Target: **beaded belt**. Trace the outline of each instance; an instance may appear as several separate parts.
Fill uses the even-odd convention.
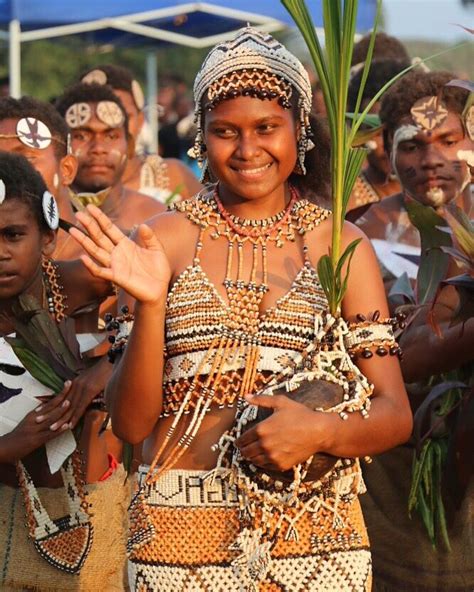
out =
[[[152,505],[175,507],[220,507],[237,505],[237,495],[235,489],[229,485],[228,479],[224,479],[227,471],[217,471],[172,469],[167,471],[155,481],[145,486],[145,500],[148,505]],[[149,465],[141,465],[138,470],[138,483],[141,487],[149,470]]]

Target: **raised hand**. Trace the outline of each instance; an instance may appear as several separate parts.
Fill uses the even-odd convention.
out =
[[[122,288],[138,301],[144,303],[154,303],[160,301],[167,292],[171,274],[169,263],[163,248],[155,234],[148,226],[143,224],[139,226],[136,235],[136,242],[130,239],[97,207],[89,205],[86,211],[77,213],[76,217],[86,230],[88,235],[75,228],[71,228],[69,232],[81,245],[88,254],[81,256],[83,263],[94,276],[114,283]]]

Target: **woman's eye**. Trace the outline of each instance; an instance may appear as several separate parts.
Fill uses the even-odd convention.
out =
[[[276,127],[276,125],[272,124],[264,124],[260,126],[259,127],[259,131],[263,133],[271,133]]]
[[[19,240],[23,235],[24,234],[19,232],[13,231],[8,231],[4,233],[7,239],[12,241]]]
[[[221,137],[231,137],[236,133],[230,128],[216,128],[214,131],[215,134]]]

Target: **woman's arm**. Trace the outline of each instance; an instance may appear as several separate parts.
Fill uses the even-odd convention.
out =
[[[76,215],[88,233],[89,237],[74,229],[70,231],[91,257],[83,256],[83,262],[93,275],[113,282],[126,291],[136,300],[134,325],[125,351],[114,372],[106,390],[107,401],[109,405],[114,433],[120,438],[131,443],[139,443],[150,434],[161,412],[162,402],[161,396],[162,390],[164,323],[166,299],[171,272],[167,257],[163,247],[150,227],[142,225],[138,228],[136,242],[129,239],[97,208],[89,207],[87,212]]]
[[[412,430],[412,417],[397,357],[388,356],[382,357],[375,355],[367,360],[359,358],[357,363],[362,372],[375,387],[368,419],[357,412],[349,414],[347,421],[342,419],[338,414],[332,413],[315,412],[285,396],[248,398],[251,403],[275,409],[273,415],[245,433],[237,442],[244,456],[260,465],[285,470],[303,461],[316,452],[323,452],[342,457],[358,457],[379,453],[407,440]],[[369,317],[378,309],[381,318],[388,317],[388,308],[376,258],[370,243],[363,233],[350,224],[345,224],[343,237],[345,246],[357,238],[362,238],[362,242],[358,245],[352,262],[347,291],[342,308],[344,319],[354,321],[357,313]]]

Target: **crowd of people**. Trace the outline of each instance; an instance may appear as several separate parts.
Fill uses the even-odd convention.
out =
[[[332,245],[330,142],[320,90],[299,60],[271,36],[247,27],[209,51],[194,82],[194,118],[180,118],[190,110],[185,92],[168,98],[177,115],[162,124],[160,142],[176,145],[176,153],[146,154],[142,148],[145,100],[140,84],[126,68],[109,64],[85,71],[51,105],[30,97],[0,99],[0,591],[285,591],[466,592],[474,590],[474,492],[472,476],[472,377],[474,329],[471,292],[460,293],[446,280],[457,274],[455,228],[448,233],[447,208],[472,242],[472,177],[474,166],[474,104],[456,72],[412,70],[392,85],[370,111],[381,121],[365,144],[367,158],[349,199],[341,249],[357,241],[339,315],[330,310],[317,265]],[[419,432],[412,415],[428,405],[432,387],[449,379],[452,383],[440,405],[431,407],[423,431],[447,441],[452,452],[435,460],[437,515],[421,502],[409,515],[409,499],[416,482]],[[397,39],[378,33],[361,108],[391,79],[411,64],[407,51]],[[446,250],[431,298],[407,308],[406,292],[426,283],[424,259],[440,246]],[[355,111],[369,44],[367,36],[355,46],[347,112]],[[40,361],[55,353],[54,372],[73,356],[76,366],[62,377],[62,391],[41,380]],[[200,181],[180,158],[190,129],[195,137],[189,151],[201,169]],[[33,331],[39,345],[25,353]],[[472,280],[473,260],[462,262]],[[433,243],[439,232],[452,243]]]

